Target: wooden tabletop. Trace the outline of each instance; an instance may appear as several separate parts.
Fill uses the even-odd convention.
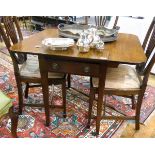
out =
[[[84,59],[87,61],[97,62],[108,61],[123,63],[134,64],[141,63],[146,61],[146,57],[143,50],[139,40],[137,36],[132,34],[128,34],[120,33],[119,32],[117,40],[113,42],[105,43],[105,47],[103,51],[102,52],[95,50],[97,49],[92,49],[87,53],[80,53],[77,48],[76,45],[72,47],[65,51],[54,51],[48,50],[45,48],[41,46],[41,44],[42,40],[46,38],[59,37],[58,30],[56,29],[47,29],[45,30],[35,34],[24,40],[14,45],[10,48],[10,51],[15,52],[19,52],[33,54],[41,54],[50,55],[53,57],[61,57],[64,59],[79,60],[79,61]]]

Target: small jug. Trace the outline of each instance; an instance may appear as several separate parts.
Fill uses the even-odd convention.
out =
[[[90,28],[88,29],[90,36],[91,34],[92,40],[91,45],[90,43],[91,48],[96,48],[96,46],[100,41],[101,40],[99,35],[97,35],[97,29],[95,28]]]
[[[88,52],[90,48],[90,45],[92,41],[92,37],[90,37],[90,33],[89,35],[88,31],[84,30],[86,31],[83,31],[80,35],[80,37],[77,42],[77,45],[80,52]]]

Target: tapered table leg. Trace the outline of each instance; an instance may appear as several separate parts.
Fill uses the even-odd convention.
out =
[[[37,57],[39,58],[39,64],[41,76],[41,82],[42,86],[43,98],[45,111],[46,121],[46,126],[49,126],[50,124],[50,113],[49,98],[49,91],[48,84],[49,86],[48,81],[48,70],[46,66],[46,63],[43,57],[41,56]]]
[[[66,87],[70,88],[71,86],[71,75],[69,73],[67,76],[67,82],[68,86]]]
[[[100,70],[99,74],[100,72],[99,79],[99,92],[98,97],[97,108],[97,112],[96,127],[96,135],[99,135],[100,127],[101,116],[102,108],[103,101],[104,89],[105,85],[106,73],[107,68],[105,64],[101,64],[100,66]]]
[[[49,84],[45,83],[43,84],[42,85],[43,97],[45,110],[46,122],[46,126],[49,126],[50,124],[50,114],[49,101],[49,92],[48,85]]]

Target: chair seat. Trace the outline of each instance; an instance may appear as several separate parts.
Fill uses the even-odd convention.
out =
[[[9,108],[12,106],[11,99],[6,96],[1,90],[0,93],[0,119],[4,114],[8,113]]]
[[[116,90],[124,89],[122,90],[127,89],[139,89],[140,87],[140,81],[138,76],[134,68],[130,66],[126,65],[121,65],[117,68],[108,68],[106,76],[105,88],[110,89],[118,89]],[[92,78],[93,86],[94,87],[98,87],[99,80],[97,79],[99,78]]]
[[[21,76],[37,78],[41,78],[39,66],[39,62],[37,57],[31,57],[31,60],[30,58],[28,59],[27,60],[25,63],[20,66],[20,74]],[[61,73],[58,73],[50,72],[49,71],[48,78],[64,78],[65,74]]]

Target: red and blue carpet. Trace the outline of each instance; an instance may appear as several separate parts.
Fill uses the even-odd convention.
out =
[[[44,126],[45,120],[45,114],[43,108],[37,108],[25,107],[23,110],[23,115],[19,116],[18,131],[18,136],[21,137],[34,137],[32,138],[38,137],[42,138],[43,137],[72,137],[87,138],[94,137],[95,129],[95,119],[91,123],[91,128],[89,129],[86,128],[87,121],[88,101],[88,97],[77,91],[71,88],[67,90],[67,118],[64,119],[62,116],[62,110],[56,109],[51,110],[51,114],[50,118],[51,122],[49,127]],[[17,91],[13,69],[12,65],[5,59],[0,59],[0,89],[8,95],[12,100],[15,107],[18,107],[18,98]],[[107,99],[108,106],[113,108],[106,107],[106,115],[133,115],[135,111],[130,109],[129,101],[121,97],[112,96],[108,96]],[[145,120],[155,108],[155,98],[152,96],[155,92],[155,88],[148,86],[146,91],[145,96],[142,107],[141,116],[141,122],[144,122]],[[98,137],[107,138],[111,137],[118,129],[121,125],[123,121],[107,120],[101,120],[101,126],[100,133]],[[86,94],[89,94],[89,78],[81,76],[76,76],[72,75],[72,86],[78,90]],[[25,103],[32,103],[34,104],[39,103],[43,103],[42,92],[40,88],[32,88],[30,92],[28,99],[25,99]],[[8,117],[4,117],[0,123],[0,137],[5,138],[11,137],[10,130],[10,121]],[[62,103],[61,94],[61,90],[59,86],[50,89],[51,99],[52,104],[60,105]],[[93,113],[95,116],[96,112],[96,106],[94,106]]]

